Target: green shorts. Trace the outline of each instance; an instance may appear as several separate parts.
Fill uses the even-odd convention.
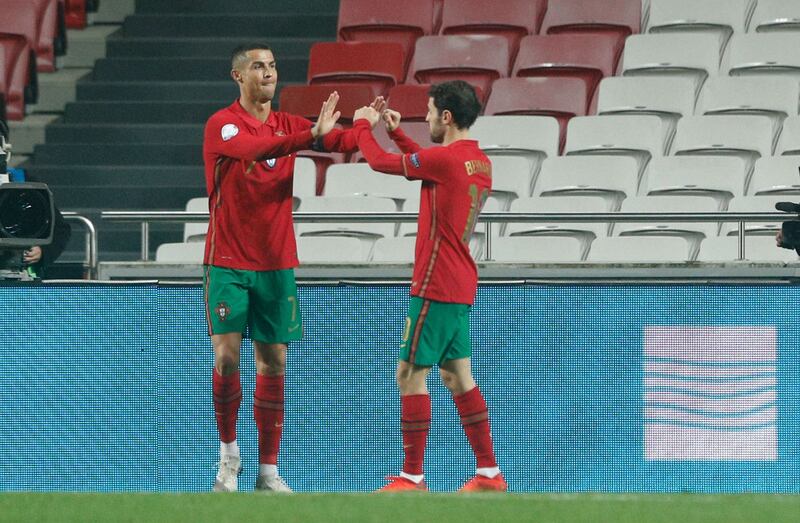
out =
[[[270,271],[260,271],[240,270],[211,266],[204,266],[204,295],[208,325],[210,335],[230,333],[243,333],[248,325],[252,340],[267,343],[284,343],[301,339],[302,335],[301,313],[298,305],[296,284],[293,269]]]
[[[471,357],[471,346],[469,324],[470,305],[439,302],[412,296],[410,300],[408,315],[406,319],[400,353],[400,359],[416,365],[428,367],[450,360]]]

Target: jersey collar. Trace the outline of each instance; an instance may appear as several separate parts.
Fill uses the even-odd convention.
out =
[[[262,123],[261,121],[254,117],[244,109],[238,97],[235,102],[229,107],[231,111],[238,115],[241,118],[250,126],[254,128],[259,128],[266,125],[274,129],[277,124],[277,122],[274,110],[271,110],[266,121]]]

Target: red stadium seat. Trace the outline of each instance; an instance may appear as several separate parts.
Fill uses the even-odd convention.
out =
[[[486,96],[490,92],[492,81],[508,75],[510,57],[507,39],[498,36],[478,35],[465,36],[452,35],[450,36],[428,36],[420,38],[417,42],[414,59],[412,61],[407,79],[422,83],[439,83],[444,81],[460,79],[468,82],[479,89]]]
[[[317,118],[322,104],[328,97],[332,91],[336,90],[340,96],[337,108],[341,113],[340,122],[350,122],[356,109],[369,104],[373,101],[376,95],[372,88],[366,85],[355,84],[325,85],[319,84],[317,85],[288,85],[281,88],[279,103],[279,110],[303,117],[313,121]]]
[[[424,122],[427,115],[427,105],[430,97],[428,93],[431,87],[431,84],[402,84],[392,88],[389,93],[388,102],[390,108],[401,113],[403,122]],[[475,88],[478,99],[483,100],[485,95],[479,88]]]
[[[7,77],[5,63],[6,61],[5,54],[0,48],[0,120],[7,121],[6,102],[8,96]]]
[[[526,35],[538,33],[547,5],[547,0],[504,0],[501,10],[495,4],[481,0],[448,0],[444,5],[440,34],[444,35],[455,34],[490,34],[504,37],[508,40],[512,58],[516,55],[520,40]]]
[[[369,42],[327,42],[315,44],[311,47],[307,80],[311,84],[352,84],[356,83],[368,85],[379,94],[387,94],[390,88],[404,80],[405,58],[401,45],[395,43]]]
[[[430,35],[434,33],[435,7],[436,0],[405,0],[401,2],[377,2],[373,0],[340,0],[338,27],[338,38],[342,41],[392,42],[401,44],[406,58],[410,61],[416,40],[423,35]]]
[[[407,136],[408,136],[423,148],[428,148],[436,145],[431,141],[429,124],[426,122],[412,121],[414,122],[401,122],[401,128]],[[376,140],[386,151],[397,154],[401,154],[401,152],[387,134],[384,127],[380,126],[373,131]],[[353,155],[352,162],[365,162],[360,150]]]
[[[37,42],[36,46],[37,62],[38,71],[43,72],[52,72],[56,71],[55,54],[56,41],[59,33],[58,0],[32,0],[36,6],[37,18]]]
[[[575,116],[584,116],[588,114],[590,102],[586,85],[582,80],[574,78],[546,77],[542,78],[510,78],[497,80],[487,102],[484,115],[519,115],[552,116],[558,120],[560,131],[560,142],[563,146],[568,121]]]
[[[86,0],[65,0],[65,19],[67,27],[73,29],[83,29],[87,26],[86,5]]]
[[[26,102],[34,104],[36,97],[36,71],[34,66],[35,56],[30,47],[27,40],[24,36],[17,34],[0,33],[0,51],[4,56],[4,68],[3,73],[5,77],[6,91],[6,108],[8,120],[20,120],[24,118]]]
[[[624,41],[627,36],[640,32],[642,5],[642,0],[559,0],[551,2],[545,15],[541,29],[542,34],[584,33],[593,34],[614,34],[617,38],[616,55],[617,62],[624,46]]]
[[[585,83],[590,97],[601,79],[607,76],[613,76],[616,69],[616,36],[609,35],[559,34],[561,35],[531,36],[525,37],[520,44],[520,50],[513,68],[512,77],[557,76],[581,78]]]

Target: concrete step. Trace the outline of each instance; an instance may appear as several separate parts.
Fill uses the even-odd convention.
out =
[[[134,261],[140,259],[141,239],[141,227],[139,223],[111,222],[101,219],[99,210],[94,213],[81,213],[93,222],[97,231],[100,261]],[[183,226],[178,224],[151,223],[149,227],[150,260],[154,260],[156,248],[162,243],[171,242],[179,242],[183,240]],[[83,261],[85,257],[85,240],[83,229],[77,224],[73,224],[72,236],[65,250],[59,258],[58,263],[74,263]]]
[[[107,26],[89,26],[82,30],[73,30],[71,29],[67,31],[67,53],[64,57],[64,67],[92,67],[97,59],[104,57],[106,54],[106,40],[114,33],[120,30],[120,25],[109,25]]]
[[[48,184],[59,207],[66,209],[76,207],[88,205],[108,210],[177,209],[183,209],[188,199],[205,195],[205,186],[166,185],[156,188],[139,185],[105,185],[93,186]]]
[[[45,164],[35,161],[30,163],[26,167],[35,178],[66,193],[73,192],[72,188],[83,187],[105,187],[111,189],[115,186],[148,189],[153,193],[160,192],[161,188],[177,185],[206,190],[203,166],[157,165],[123,166],[117,165],[83,165]],[[186,201],[178,199],[165,207],[170,208],[174,206],[182,208]],[[82,205],[78,202],[69,204],[73,207],[94,207],[88,201]],[[145,204],[140,208],[156,208],[161,206]],[[174,201],[167,194],[167,201]],[[98,209],[104,205],[98,205]]]
[[[215,112],[220,109],[220,104],[216,102],[72,102],[67,105],[64,115],[64,122],[69,123],[160,123],[167,124],[204,123]]]
[[[97,24],[120,23],[128,16],[134,13],[136,9],[136,0],[100,0],[98,12],[90,14],[91,24]]]
[[[93,75],[93,80],[98,81],[177,81],[181,80],[206,81],[218,81],[230,79],[231,62],[229,58],[106,58],[98,60],[95,64]],[[284,57],[278,63],[278,77],[287,81],[302,82],[307,80],[308,56],[302,57]]]
[[[67,103],[76,100],[76,86],[79,80],[91,72],[91,68],[65,68],[52,73],[38,75],[39,89],[39,101],[34,107],[35,113],[51,113],[55,112],[59,113],[63,112]]]
[[[137,12],[145,14],[156,13],[176,13],[187,12],[210,13],[249,13],[268,12],[323,13],[329,13],[334,14],[338,13],[339,5],[339,0],[295,0],[289,2],[274,0],[270,1],[258,0],[174,0],[167,1],[161,0],[138,0],[136,4]]]
[[[37,164],[52,165],[67,164],[83,165],[128,166],[172,165],[189,166],[203,166],[202,141],[192,145],[162,144],[105,144],[101,145],[93,144],[45,144],[37,145],[34,150],[34,160]]]
[[[201,37],[212,34],[216,37],[263,38],[269,34],[275,34],[287,37],[315,37],[335,39],[337,24],[337,14],[308,14],[302,17],[295,14],[274,13],[270,14],[262,12],[241,15],[223,14],[204,15],[198,14],[179,15],[171,14],[137,14],[126,18],[123,27],[124,37]]]
[[[108,39],[106,56],[123,58],[140,57],[150,58],[173,57],[223,58],[229,60],[232,50],[242,44],[242,39],[237,37],[221,38],[210,36],[204,38],[192,38],[160,37],[152,38],[142,37],[130,38],[113,37]],[[312,45],[320,40],[316,38],[269,38],[268,44],[276,57],[280,60],[287,56],[301,56],[308,57]]]
[[[202,144],[203,138],[204,124],[198,124],[70,124],[58,122],[48,126],[46,130],[46,141],[47,145],[60,143],[75,144],[93,143],[100,147],[104,144],[148,144],[183,144],[187,145]]]
[[[12,152],[12,156],[21,155],[31,155],[36,145],[41,144],[45,142],[45,129],[47,125],[57,120],[60,115],[46,114],[34,114],[26,116],[23,121],[9,121],[9,128],[10,140],[13,147]]]
[[[78,101],[184,101],[189,100],[218,101],[221,107],[229,104],[239,96],[239,90],[233,80],[223,78],[218,81],[125,82],[85,81],[78,84],[76,96]],[[283,81],[276,88],[276,98],[278,98]]]

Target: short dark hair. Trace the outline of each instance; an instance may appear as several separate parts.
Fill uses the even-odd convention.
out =
[[[481,104],[473,87],[468,83],[462,80],[455,80],[432,85],[428,94],[433,100],[433,104],[438,110],[440,114],[445,110],[449,110],[453,117],[455,123],[459,129],[469,128],[476,120],[482,108]]]
[[[238,46],[232,51],[231,56],[231,65],[235,70],[237,62],[245,58],[248,51],[255,50],[264,50],[271,51],[271,48],[267,45],[261,42],[252,42],[244,44]]]

